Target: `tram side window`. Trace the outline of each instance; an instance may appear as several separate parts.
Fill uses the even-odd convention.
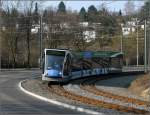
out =
[[[111,66],[113,67],[117,67],[115,68],[121,67],[120,60],[120,58],[112,58],[111,61]]]
[[[71,64],[71,56],[69,55],[66,56],[66,61],[64,67],[64,75],[69,75],[70,70],[71,72],[71,66],[70,68]]]
[[[102,57],[103,67],[110,67],[110,59],[108,57],[104,57],[103,59]]]
[[[121,56],[120,61],[120,65],[122,68],[123,64],[123,58]]]
[[[93,68],[97,68],[101,67],[101,64],[99,62],[99,58],[95,57],[92,57]]]
[[[77,71],[81,71],[82,69],[82,63],[81,59],[73,59],[72,63],[71,64],[72,72]]]
[[[82,65],[84,70],[88,69],[92,69],[92,64],[93,66],[92,62],[92,59],[90,58],[87,59],[83,58],[82,61]]]
[[[110,59],[106,57],[93,57],[92,60],[93,68],[99,68],[110,67]]]

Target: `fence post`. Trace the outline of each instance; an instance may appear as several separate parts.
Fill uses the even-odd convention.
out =
[[[144,38],[145,36],[144,41],[144,71],[146,74],[147,70],[147,55],[148,57],[147,52],[147,39],[146,30],[147,32],[146,25],[147,27],[146,23],[146,19],[145,18],[144,31]]]

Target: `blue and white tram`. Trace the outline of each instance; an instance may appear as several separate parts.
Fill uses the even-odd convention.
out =
[[[43,61],[43,65],[42,70],[43,68],[42,76],[42,80],[49,81],[53,81],[64,82],[69,80],[78,78],[83,77],[96,75],[105,74],[121,71],[122,69],[123,54],[121,52],[103,51],[99,51],[93,52],[89,51],[81,52],[74,52],[69,50],[55,49],[46,49],[44,50]]]

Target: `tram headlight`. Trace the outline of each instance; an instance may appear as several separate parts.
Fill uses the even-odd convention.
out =
[[[59,75],[62,75],[62,72],[59,72]]]

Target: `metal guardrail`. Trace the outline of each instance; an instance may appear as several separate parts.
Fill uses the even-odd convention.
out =
[[[40,70],[40,68],[0,68],[0,71],[18,71],[31,70]]]
[[[140,72],[144,72],[146,68],[147,71],[150,71],[150,67],[145,68],[144,66],[125,66],[122,68],[122,72],[137,72],[135,71]]]

